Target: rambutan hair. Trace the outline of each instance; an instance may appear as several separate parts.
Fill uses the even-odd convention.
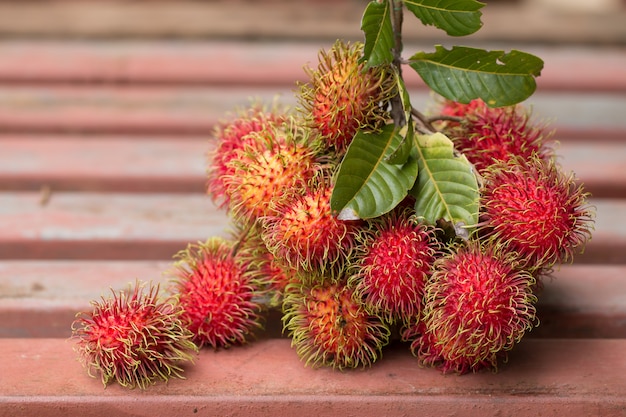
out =
[[[443,107],[442,114],[460,117],[461,122],[455,123],[447,123],[442,131],[453,140],[456,149],[465,155],[476,168],[480,174],[492,164],[499,161],[506,161],[513,156],[528,158],[535,154],[544,159],[550,159],[555,155],[551,145],[552,132],[547,131],[546,126],[532,123],[529,112],[520,105],[495,108],[490,108],[482,100],[476,99],[467,104],[463,104],[446,101]]]
[[[424,286],[430,275],[437,251],[440,245],[435,235],[435,229],[420,222],[410,208],[402,207],[369,221],[369,227],[360,233],[357,238],[358,243],[353,268],[354,272],[349,279],[349,284],[355,287],[355,292],[369,310],[391,321],[398,319],[405,322],[421,315]]]
[[[176,263],[171,271],[172,279],[172,291],[177,297],[183,309],[182,318],[194,335],[194,342],[201,346],[209,346],[215,348],[244,344],[254,335],[254,331],[262,327],[261,317],[262,306],[255,296],[255,288],[246,275],[248,266],[235,252],[235,243],[220,237],[213,237],[205,242],[196,244],[189,244],[187,248],[175,255]]]
[[[263,239],[268,249],[278,260],[295,269],[323,269],[344,264],[355,246],[355,238],[358,226],[356,222],[339,220],[333,213],[330,204],[332,188],[322,179],[306,189],[304,193],[293,195],[289,200],[275,206],[275,210],[273,214],[263,218]]]
[[[572,175],[566,175],[553,160],[546,160],[534,155],[529,158],[513,157],[508,161],[495,164],[484,173],[484,183],[481,200],[482,214],[481,233],[519,253],[527,262],[527,267],[550,268],[557,263],[571,261],[576,250],[582,249],[591,235],[594,214],[587,202],[587,195]]]
[[[75,348],[89,375],[95,377],[99,374],[102,382],[105,386],[112,381],[129,388],[139,387],[143,389],[159,380],[166,381],[171,378],[182,378],[183,370],[182,363],[192,360],[197,348],[192,341],[193,335],[187,328],[183,318],[183,311],[174,297],[159,300],[159,286],[151,283],[138,283],[122,291],[112,291],[111,297],[92,302],[93,311],[79,313],[72,325],[72,337],[77,340]]]
[[[216,142],[215,146],[208,155],[207,176],[207,191],[212,200],[221,207],[227,206],[230,200],[224,181],[225,177],[233,174],[233,167],[229,164],[231,160],[236,159],[241,151],[250,146],[254,147],[263,145],[257,138],[249,136],[253,132],[262,132],[271,137],[271,141],[278,141],[281,137],[274,137],[275,128],[283,124],[287,119],[287,110],[275,107],[268,109],[261,105],[257,104],[244,110],[238,111],[235,117],[231,120],[219,123],[215,128],[211,139]]]
[[[365,69],[365,63],[361,59],[364,45],[360,42],[348,43],[337,41],[328,52],[320,50],[317,69],[304,68],[309,77],[309,82],[300,86],[298,97],[307,127],[317,131],[323,140],[324,148],[342,155],[346,150],[356,132],[360,129],[374,130],[379,128],[389,115],[385,105],[396,90],[394,77],[384,66]]]
[[[292,339],[292,345],[301,359],[309,366],[326,366],[339,369],[371,366],[381,355],[383,346],[389,342],[390,331],[387,325],[377,316],[370,314],[354,296],[353,291],[347,284],[341,273],[326,270],[323,274],[318,271],[305,273],[308,277],[303,277],[296,282],[287,286],[283,306],[283,322],[284,330]]]
[[[498,359],[504,357],[538,322],[536,318],[536,297],[533,291],[536,281],[532,274],[523,268],[518,260],[519,254],[507,251],[505,247],[471,241],[463,245],[454,245],[450,253],[436,260],[434,271],[425,288],[425,303],[423,324],[417,323],[417,329],[406,331],[404,335],[419,334],[412,343],[411,348],[422,364],[439,367],[443,372],[455,372],[461,374],[485,368],[497,369]]]

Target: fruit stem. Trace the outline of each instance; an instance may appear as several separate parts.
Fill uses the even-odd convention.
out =
[[[241,236],[239,238],[235,243],[232,248],[231,252],[231,256],[234,257],[237,253],[239,250],[242,244],[248,237],[249,236],[252,229],[255,226],[256,222],[254,221],[250,221],[248,225],[246,227],[242,232]]]

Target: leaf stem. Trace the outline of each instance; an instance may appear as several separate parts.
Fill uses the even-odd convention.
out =
[[[403,10],[403,0],[387,0],[392,2],[392,24],[394,35],[393,60],[392,65],[396,72],[398,77],[402,78],[402,58],[401,56],[403,47],[402,38]],[[401,100],[400,92],[390,99],[391,109],[390,113],[395,125],[401,127],[407,123],[403,109],[402,98]]]
[[[436,132],[436,130],[433,126],[431,120],[418,110],[412,107],[411,112],[412,116],[413,116],[419,120],[423,127],[427,129],[428,133],[432,133]]]

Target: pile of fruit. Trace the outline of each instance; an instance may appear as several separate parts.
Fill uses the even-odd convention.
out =
[[[207,242],[192,244],[176,255],[166,300],[157,298],[157,289],[138,287],[93,304],[95,309],[79,316],[73,326],[78,350],[91,373],[99,374],[105,384],[112,379],[124,385],[145,387],[156,380],[181,375],[180,361],[191,359],[199,347],[224,348],[249,342],[261,329],[268,309],[281,310],[284,333],[292,339],[292,346],[306,364],[342,369],[368,366],[379,360],[390,339],[400,338],[421,364],[460,374],[494,368],[537,323],[536,304],[545,278],[559,264],[570,261],[590,237],[594,216],[581,185],[555,162],[554,145],[546,125],[536,123],[521,105],[492,108],[478,98],[465,104],[437,98],[428,115],[409,137],[433,160],[442,157],[470,167],[451,179],[474,191],[468,203],[460,202],[477,221],[473,224],[450,221],[444,212],[434,223],[422,216],[436,196],[410,191],[420,187],[421,176],[397,204],[379,215],[362,219],[354,210],[335,211],[332,200],[339,170],[343,170],[342,182],[350,182],[350,171],[341,165],[347,153],[359,151],[349,147],[357,134],[375,143],[392,119],[390,100],[398,95],[396,77],[385,67],[366,67],[362,59],[364,44],[336,42],[330,50],[320,52],[318,67],[307,69],[308,81],[298,86],[296,109],[253,104],[216,128],[214,149],[208,162],[208,194],[231,218],[232,238],[209,237]],[[386,165],[403,170],[412,154],[394,164],[394,155],[387,154]],[[369,196],[374,202],[392,198],[392,190]],[[423,164],[405,168],[430,172]],[[445,201],[456,200],[452,192]]]

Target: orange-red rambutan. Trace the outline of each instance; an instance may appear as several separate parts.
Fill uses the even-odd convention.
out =
[[[309,68],[305,69],[310,78],[309,82],[300,86],[298,99],[302,106],[307,126],[317,131],[323,140],[325,149],[333,150],[341,154],[346,150],[356,132],[361,128],[373,130],[380,127],[382,122],[389,117],[386,105],[393,93],[395,86],[394,78],[384,66],[365,69],[365,63],[360,61],[363,51],[363,43],[350,44],[337,41],[328,52],[321,51],[319,55],[319,63],[316,70]]]
[[[304,192],[309,184],[325,167],[317,153],[317,149],[310,139],[309,133],[293,126],[284,126],[276,128],[268,137],[266,132],[253,132],[247,137],[255,142],[255,146],[246,146],[227,165],[231,173],[223,178],[227,193],[230,197],[233,213],[238,220],[244,223],[253,222],[262,217],[275,214],[274,207],[282,201],[288,200],[291,195]]]
[[[229,163],[232,159],[237,157],[239,153],[248,146],[264,145],[254,138],[248,135],[254,132],[264,132],[269,135],[272,142],[278,141],[280,137],[274,137],[275,128],[285,122],[287,118],[283,111],[274,109],[268,111],[259,106],[254,106],[239,114],[234,120],[218,124],[214,131],[213,138],[216,143],[214,149],[210,152],[207,173],[208,177],[207,186],[208,193],[214,201],[221,206],[226,206],[229,202],[229,196],[226,191],[225,178],[232,174],[233,167]]]
[[[353,286],[359,297],[371,311],[391,321],[397,319],[405,322],[421,314],[424,286],[431,272],[439,244],[434,233],[434,229],[419,222],[412,214],[412,209],[399,209],[370,221],[369,228],[358,235],[357,255],[354,263],[355,272],[350,278],[349,284]]]
[[[325,275],[314,272],[314,276],[307,277],[287,287],[283,307],[283,321],[284,329],[292,339],[292,343],[301,359],[309,366],[326,366],[342,369],[369,366],[381,356],[381,348],[389,342],[390,330],[380,318],[367,312],[365,308],[356,299],[351,288],[347,286],[344,278]]]
[[[494,165],[485,172],[481,201],[483,209],[483,232],[512,250],[516,251],[527,260],[527,267],[550,268],[555,264],[572,260],[575,250],[582,248],[591,235],[593,213],[587,202],[587,196],[581,185],[577,183],[572,175],[566,175],[554,161],[533,156],[529,158],[516,157]]]
[[[423,324],[417,324],[417,329],[405,333],[422,334],[412,341],[411,349],[422,364],[436,366],[445,372],[456,372],[460,374],[485,368],[497,369],[498,359],[506,355],[536,323],[536,297],[533,292],[535,280],[532,274],[521,268],[516,252],[507,252],[505,247],[471,241],[463,246],[456,246],[450,254],[437,259],[434,271],[425,288],[425,302]]]
[[[213,237],[203,243],[192,244],[176,255],[177,261],[172,271],[173,279],[172,293],[176,294],[183,309],[182,318],[194,335],[194,341],[200,346],[206,345],[215,348],[246,343],[255,330],[261,327],[260,320],[261,305],[255,297],[255,289],[246,275],[247,265],[234,252],[234,243],[219,237]]]
[[[332,212],[330,205],[332,190],[330,186],[322,184],[315,186],[311,186],[302,194],[293,196],[282,204],[276,206],[275,213],[262,219],[265,230],[262,236],[268,249],[276,258],[292,268],[301,268],[307,270],[314,268],[322,269],[344,263],[354,247],[357,226],[355,222],[339,220]]]
[[[159,286],[150,284],[145,289],[145,284],[136,283],[135,286],[119,292],[112,291],[112,297],[92,302],[93,311],[79,313],[72,326],[73,338],[77,339],[76,350],[91,376],[99,375],[105,387],[111,380],[129,388],[145,388],[159,380],[166,381],[172,377],[182,378],[182,363],[191,360],[198,347],[192,342],[193,334],[186,328],[182,315],[183,311],[173,298],[159,300]]]

